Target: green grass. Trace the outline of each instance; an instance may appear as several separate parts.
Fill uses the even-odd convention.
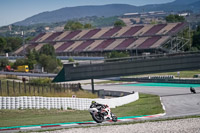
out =
[[[200,69],[198,70],[184,71],[180,71],[180,78],[194,78],[192,77],[196,74],[200,74]],[[157,75],[155,76],[169,75],[175,75],[173,76],[178,77],[177,72],[168,72],[164,73],[160,73],[148,74],[143,75],[131,76],[129,77],[138,77],[149,76],[153,76]]]
[[[65,110],[48,110],[44,109],[42,110],[0,110],[0,127],[19,126],[28,125],[49,124],[55,123],[76,122],[87,121],[91,121],[92,119],[88,111],[83,111],[69,110],[63,111]],[[111,111],[119,117],[128,116],[149,115],[153,114],[162,113],[163,112],[161,104],[158,96],[146,94],[140,94],[140,98],[138,101],[118,107],[114,109]]]
[[[66,85],[60,86],[60,84],[56,84],[38,85],[34,85],[26,83],[17,82],[13,81],[1,80],[0,91],[0,96],[35,96],[54,97],[72,97],[72,95],[76,95],[77,98],[98,98],[97,94],[92,94],[92,93],[78,88],[77,84],[75,84],[71,86],[70,84]]]
[[[112,109],[113,113],[115,113],[118,117],[129,116],[133,116],[146,115],[150,115],[155,114],[162,113],[164,112],[162,108],[162,105],[161,105],[159,96],[146,94],[140,94],[140,99],[138,101],[127,104],[114,109]]]

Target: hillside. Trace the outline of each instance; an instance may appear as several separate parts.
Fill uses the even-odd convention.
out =
[[[102,17],[102,16],[106,17],[115,16],[119,16],[125,13],[132,12],[152,11],[176,11],[191,10],[195,12],[199,12],[199,4],[200,0],[189,0],[191,1],[185,0],[177,0],[175,1],[170,3],[162,4],[157,4],[141,6],[136,6],[124,4],[112,4],[108,5],[92,6],[83,6],[71,7],[67,7],[53,11],[45,12],[35,15],[24,20],[13,24],[18,25],[24,25],[24,26],[41,23],[52,23],[66,21],[70,19],[87,17],[88,16],[93,16]]]

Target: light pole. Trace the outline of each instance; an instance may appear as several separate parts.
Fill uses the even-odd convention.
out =
[[[22,43],[23,47],[23,54],[25,57],[25,46],[24,35],[24,31],[22,31],[21,35],[22,33],[23,45]]]

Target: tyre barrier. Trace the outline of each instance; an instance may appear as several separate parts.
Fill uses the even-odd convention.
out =
[[[49,109],[60,109],[67,110],[68,108],[72,109],[81,110],[88,110],[89,107],[92,101],[95,101],[102,104],[106,104],[110,106],[112,108],[116,108],[114,107],[119,106],[133,102],[139,99],[139,95],[138,92],[133,93],[135,94],[131,94],[126,96],[109,99],[97,99],[79,98],[75,98],[55,97],[48,97],[30,96],[10,97],[0,97],[0,109],[44,109],[42,108]]]

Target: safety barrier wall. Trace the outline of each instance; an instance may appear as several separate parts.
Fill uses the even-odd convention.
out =
[[[170,83],[185,84],[200,84],[200,80],[198,79],[176,79],[170,78],[156,79],[141,78],[121,78],[120,81],[133,81],[142,82],[146,82],[161,83]]]
[[[74,98],[56,97],[48,97],[30,96],[12,97],[0,97],[0,109],[40,109],[44,108],[49,109],[62,109],[67,110],[68,108],[80,110],[87,110],[89,107],[91,103],[91,101],[95,101],[102,104],[106,104],[110,106],[111,108],[115,108],[116,106],[120,106],[128,103],[133,102],[139,99],[139,96],[137,91],[136,93],[132,94],[122,97],[115,98],[109,99],[97,99],[79,98]]]

